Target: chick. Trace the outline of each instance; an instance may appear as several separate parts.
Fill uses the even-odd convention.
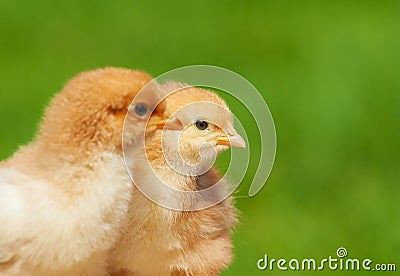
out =
[[[232,259],[232,244],[230,233],[237,221],[237,211],[234,206],[233,198],[229,197],[213,207],[196,211],[176,211],[162,207],[145,197],[138,189],[134,187],[128,211],[128,222],[123,229],[123,233],[110,252],[110,269],[112,275],[217,275],[228,266]],[[177,138],[179,138],[178,151],[184,163],[195,164],[199,163],[199,151],[204,143],[209,143],[213,145],[213,149],[205,148],[206,152],[201,155],[204,159],[215,157],[215,149],[217,154],[231,146],[238,147],[245,147],[245,142],[234,129],[232,116],[225,102],[214,93],[199,88],[189,87],[180,90],[166,98],[167,113],[172,114],[176,111],[176,116],[185,127],[182,131],[157,133],[152,140],[146,143],[146,151],[148,159],[155,174],[166,184],[174,188],[185,191],[196,191],[204,189],[222,181],[218,186],[216,193],[225,193],[230,185],[225,179],[221,179],[216,169],[212,168],[200,175],[190,171],[178,172],[186,168],[179,167],[182,162],[170,165],[180,157],[174,155]],[[136,176],[134,180],[145,184],[149,179],[149,174],[144,166],[145,162],[141,162],[131,172]],[[168,83],[160,86],[162,90],[172,91],[182,88],[182,84]],[[173,158],[167,161],[162,152],[172,153]],[[191,106],[192,103],[206,102],[206,106]],[[169,201],[180,201],[176,197]],[[188,105],[189,108],[178,110]]]
[[[60,93],[56,95],[47,109],[36,139],[0,165],[0,275],[102,275],[105,269],[104,252],[111,247],[126,214],[132,186],[122,156],[122,132],[125,116],[133,99],[140,89],[153,78],[143,72],[116,68],[106,68],[81,73],[69,82]],[[150,88],[142,97],[140,102],[129,111],[134,115],[128,117],[133,124],[144,130],[147,118],[160,99],[158,93]],[[133,128],[129,130],[128,143],[134,145],[143,134]],[[154,112],[150,120],[162,121],[165,107],[161,103]]]

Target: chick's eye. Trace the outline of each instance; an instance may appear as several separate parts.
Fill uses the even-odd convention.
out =
[[[139,116],[141,117],[145,115],[146,115],[147,111],[148,111],[148,107],[146,105],[142,104],[137,104],[134,108],[134,112]]]
[[[201,121],[199,120],[195,122],[196,127],[200,130],[204,130],[208,127],[208,123],[205,121]]]

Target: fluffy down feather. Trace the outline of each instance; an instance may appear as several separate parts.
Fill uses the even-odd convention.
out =
[[[105,68],[82,73],[71,80],[60,93],[56,95],[47,109],[36,139],[0,165],[0,275],[101,275],[105,273],[105,253],[112,245],[125,218],[132,186],[122,158],[122,131],[125,115],[131,102],[139,90],[152,79],[144,72],[115,68]],[[159,97],[156,92],[149,92],[146,102],[149,106],[156,105]],[[155,110],[154,118],[163,117],[164,105]],[[132,144],[136,141],[141,133],[137,133],[132,129]],[[142,120],[136,118],[137,124],[145,124]]]
[[[198,211],[174,211],[159,206],[145,197],[134,187],[128,210],[128,223],[123,227],[121,236],[110,252],[110,261],[109,265],[112,275],[217,275],[230,264],[232,257],[232,242],[230,236],[231,230],[236,224],[237,211],[234,207],[232,196],[213,207]],[[229,129],[233,127],[232,117],[224,101],[215,94],[206,90],[190,87],[184,89],[185,85],[170,82],[161,86],[161,89],[168,90],[177,88],[182,89],[166,98],[166,113],[172,114],[185,105],[198,102],[208,102],[222,107],[226,112],[216,112],[212,109],[202,110],[201,118],[206,119],[210,122],[218,122],[218,126],[213,127],[207,134],[196,131],[193,123],[199,115],[195,108],[184,114],[175,116],[182,121],[189,125],[181,132],[170,132],[165,135],[167,147],[163,149],[168,151],[169,135],[177,135],[181,136],[180,145],[182,157],[190,162],[197,160],[199,147],[206,142],[213,143],[219,153],[229,146],[218,145],[218,139],[225,135],[221,128]],[[153,139],[149,139],[146,146],[148,158],[154,171],[166,184],[182,190],[192,191],[214,185],[221,178],[214,168],[199,176],[195,175],[189,176],[180,174],[170,168],[163,156],[161,133],[157,133]],[[139,162],[137,167],[133,171],[136,175],[136,179],[141,178],[146,181],[147,176]],[[231,184],[224,180],[218,192],[224,192]]]

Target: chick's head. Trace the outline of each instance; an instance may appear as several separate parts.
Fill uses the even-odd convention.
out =
[[[165,132],[163,139],[163,147],[170,155],[174,156],[174,152],[173,148],[177,147],[180,158],[186,163],[190,165],[197,164],[202,161],[213,161],[218,154],[230,147],[245,147],[246,143],[233,127],[233,116],[226,103],[215,93],[202,89],[194,87],[186,87],[173,93],[166,98],[166,113],[172,115],[180,121],[184,130],[171,132],[171,131]],[[171,82],[165,85],[171,86]]]
[[[81,152],[89,151],[90,148],[121,151],[122,142],[122,134],[125,118],[129,110],[129,128],[130,138],[134,141],[141,135],[148,118],[152,115],[152,120],[164,120],[165,103],[157,105],[160,99],[157,90],[150,86],[143,92],[131,107],[131,103],[137,94],[153,78],[144,72],[119,68],[104,68],[81,73],[68,82],[60,93],[55,96],[47,110],[39,132],[38,140],[47,145],[64,149],[69,152],[72,147],[79,147]],[[157,107],[151,115],[151,113],[156,105]]]

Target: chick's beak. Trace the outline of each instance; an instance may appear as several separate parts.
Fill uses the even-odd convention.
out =
[[[175,117],[171,117],[173,118],[169,118],[152,122],[149,123],[150,126],[156,126],[157,129],[176,130],[182,130],[183,128],[183,126],[180,120]]]
[[[246,147],[246,143],[242,137],[236,132],[233,135],[220,137],[216,139],[217,141],[217,145],[221,145],[233,147],[237,147],[244,148]]]

